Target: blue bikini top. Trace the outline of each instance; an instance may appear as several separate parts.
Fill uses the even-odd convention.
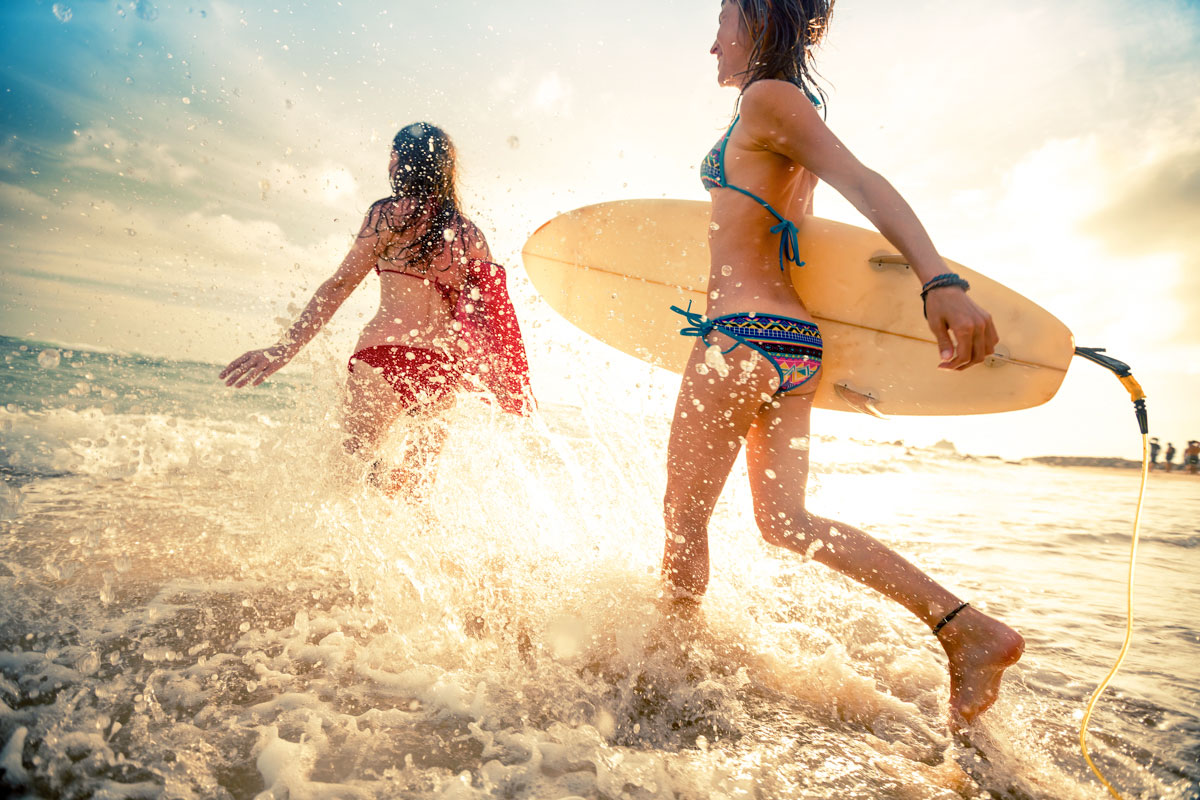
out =
[[[786,271],[786,262],[790,261],[799,266],[804,266],[805,262],[799,260],[797,230],[795,224],[787,219],[762,198],[743,188],[727,182],[724,169],[725,150],[734,128],[740,119],[739,114],[723,136],[709,152],[703,160],[700,167],[700,175],[703,186],[708,190],[723,188],[732,189],[752,199],[768,211],[778,220],[777,224],[771,227],[770,232],[781,235],[780,244],[779,259],[781,271]]]

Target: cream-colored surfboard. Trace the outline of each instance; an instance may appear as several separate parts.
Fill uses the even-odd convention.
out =
[[[898,251],[878,232],[811,216],[800,225],[799,248],[804,268],[791,267],[793,284],[823,332],[824,374],[814,402],[821,408],[893,415],[953,415],[998,412],[1035,406],[1050,400],[1061,384],[1074,351],[1073,335],[1058,319],[1028,299],[988,278],[952,261],[948,266],[971,283],[971,296],[992,314],[1001,339],[997,354],[982,364],[960,372],[940,370],[936,342],[923,317],[918,283]],[[629,200],[592,205],[560,215],[537,229],[522,251],[528,275],[548,304],[582,330],[623,352],[680,373],[696,340],[678,335],[686,320],[668,310],[672,304],[703,312],[707,301],[709,202],[681,200]]]

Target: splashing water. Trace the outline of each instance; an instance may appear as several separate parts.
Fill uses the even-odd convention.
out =
[[[814,509],[875,532],[933,573],[949,578],[987,609],[1022,626],[1031,648],[969,746],[946,730],[947,675],[935,641],[904,612],[818,565],[768,548],[754,534],[743,472],[735,472],[712,521],[713,583],[699,617],[675,621],[659,612],[657,576],[667,421],[621,412],[585,396],[578,408],[550,406],[530,422],[510,418],[471,398],[449,412],[450,437],[425,499],[390,500],[366,485],[357,466],[341,460],[337,425],[338,369],[316,363],[310,380],[241,396],[214,391],[210,367],[75,353],[53,372],[37,368],[35,349],[17,354],[2,419],[5,494],[0,532],[0,758],[5,786],[36,796],[350,797],[838,798],[1102,797],[1073,752],[1074,712],[1110,653],[1101,641],[1117,612],[1085,579],[1098,559],[1119,558],[1124,497],[1103,510],[1073,502],[1073,471],[969,460],[935,452],[811,437]],[[1195,631],[1175,631],[1165,605],[1138,662],[1095,726],[1098,755],[1133,796],[1187,798],[1200,739],[1194,675]],[[1192,484],[1178,483],[1177,517],[1148,515],[1145,572],[1187,594],[1165,571],[1195,561],[1200,538],[1180,526],[1200,505]],[[399,424],[386,447],[394,454],[412,430]],[[171,396],[134,390],[154,375]],[[91,373],[88,393],[71,395],[81,368]],[[1098,619],[1063,612],[1097,602]],[[1127,476],[1090,476],[1119,488]],[[987,485],[988,502],[969,502]]]

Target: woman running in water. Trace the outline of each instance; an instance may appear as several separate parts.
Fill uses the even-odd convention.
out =
[[[398,469],[385,468],[375,457],[378,443],[400,415],[432,421],[453,404],[455,394],[472,374],[494,393],[505,411],[526,414],[533,408],[526,357],[517,321],[506,291],[504,269],[494,263],[483,232],[461,211],[458,199],[455,149],[449,137],[437,126],[417,122],[399,131],[393,141],[389,166],[392,194],[372,204],[350,251],[334,274],[319,287],[303,312],[277,345],[243,354],[219,374],[229,387],[257,386],[285,365],[310,341],[372,269],[380,276],[381,299],[378,313],[365,325],[349,363],[344,418],[346,450],[372,462],[370,479],[390,493],[411,489],[431,473],[429,466],[444,442],[445,430],[440,424],[422,426]]]
[[[819,110],[823,95],[812,80],[811,51],[826,31],[833,0],[723,0],[714,46],[719,84],[739,89],[738,116],[702,163],[701,176],[712,197],[710,300],[707,317],[676,308],[690,323],[681,333],[697,337],[678,396],[670,437],[665,514],[667,532],[663,570],[671,597],[684,604],[695,603],[706,589],[709,576],[707,529],[710,516],[741,446],[745,444],[756,521],[765,541],[811,557],[902,604],[934,632],[949,658],[951,712],[969,723],[996,701],[1003,671],[1020,658],[1025,642],[1015,630],[968,605],[889,548],[858,529],[811,514],[804,505],[809,453],[790,444],[808,440],[813,394],[821,377],[821,333],[788,276],[789,264],[803,262],[794,237],[812,210],[813,191],[821,179],[840,192],[904,254],[920,282],[930,328],[938,341],[942,368],[964,369],[983,360],[999,341],[990,317],[966,295],[967,283],[949,271],[907,203],[884,178],[860,164],[827,127]],[[705,369],[708,350],[736,348],[736,357],[753,361],[750,371]]]

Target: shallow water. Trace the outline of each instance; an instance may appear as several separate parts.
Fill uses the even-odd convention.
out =
[[[38,359],[45,346],[5,338],[0,345],[8,372],[0,417],[0,784],[15,797],[849,798],[1106,797],[1077,754],[1077,724],[1087,697],[1114,657],[1123,631],[1123,580],[1137,479],[1131,472],[1029,466],[852,440],[813,439],[812,509],[871,531],[981,607],[1019,627],[1029,650],[968,745],[946,729],[947,680],[937,642],[903,611],[822,567],[768,548],[754,534],[743,474],[733,476],[712,524],[713,582],[699,620],[669,623],[656,609],[666,420],[621,414],[584,397],[581,408],[549,407],[525,424],[474,400],[459,403],[429,499],[394,502],[368,487],[338,460],[337,365],[317,363],[308,375],[245,394],[221,392],[211,366],[80,352]],[[1136,636],[1130,658],[1092,720],[1093,754],[1128,798],[1200,797],[1200,632],[1191,613],[1200,605],[1200,478],[1155,476],[1149,492],[1138,568]]]

